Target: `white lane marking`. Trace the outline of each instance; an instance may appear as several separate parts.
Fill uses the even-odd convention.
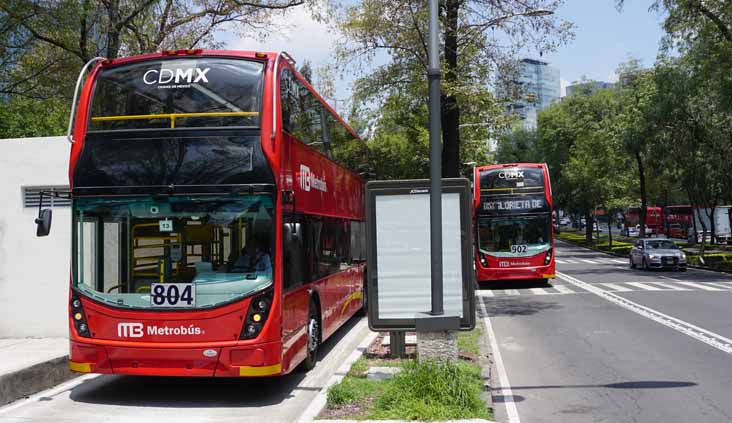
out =
[[[613,259],[611,260],[615,263],[621,264],[625,264],[629,262],[626,260],[617,259]]]
[[[661,282],[652,282],[653,285],[657,285],[662,287],[668,289],[676,291],[690,291],[690,289],[669,284]]]
[[[654,286],[645,284],[640,282],[628,282],[625,284],[632,286],[648,291],[659,291],[663,289]]]
[[[630,292],[633,290],[622,286],[618,284],[610,283],[599,283],[599,285],[602,285],[607,287],[611,290],[615,292]]]
[[[0,408],[0,415],[4,414],[29,404],[40,401],[41,398],[51,398],[66,391],[70,391],[87,380],[93,379],[101,376],[97,374],[88,374],[70,380],[50,389],[37,393],[28,397],[9,404]]]
[[[729,284],[729,282],[706,282],[707,285],[711,285],[720,287],[726,289],[724,290],[728,290],[732,289],[732,285],[726,285],[725,283]]]
[[[546,290],[547,289],[541,288],[531,288],[531,292],[536,295],[548,295],[551,293]]]
[[[596,259],[602,264],[616,264],[613,260],[605,258],[601,258],[603,259]]]
[[[561,294],[572,294],[576,293],[576,292],[568,288],[567,286],[563,285],[553,285],[554,288]]]
[[[493,297],[495,294],[490,290],[478,290],[477,292],[479,297]]]
[[[662,313],[653,309],[634,302],[608,291],[604,291],[590,284],[565,274],[557,272],[557,277],[586,290],[622,307],[666,326],[686,335],[705,343],[726,353],[732,355],[732,339],[727,338],[720,335],[671,316]]]
[[[590,264],[599,264],[595,261],[586,259],[581,259],[580,261]]]
[[[494,332],[483,301],[480,301],[481,310],[484,316],[483,320],[490,343],[494,362],[496,366],[501,387],[501,394],[503,398],[503,404],[505,405],[509,423],[520,423],[518,412],[513,396],[510,384]]]
[[[712,286],[708,286],[700,283],[690,282],[678,280],[675,280],[675,283],[680,284],[694,288],[707,291],[723,291],[723,289],[716,287]]]
[[[565,260],[555,259],[555,262],[560,264],[564,264],[567,262],[563,261]]]
[[[507,289],[502,291],[508,296],[516,296],[521,295],[519,291],[515,289]]]
[[[569,259],[564,259],[564,261],[568,264],[576,264],[577,262],[575,260]]]

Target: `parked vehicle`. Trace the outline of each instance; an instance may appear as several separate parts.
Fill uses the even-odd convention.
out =
[[[645,238],[637,241],[629,254],[630,267],[635,268],[639,266],[646,270],[655,268],[660,269],[666,268],[671,269],[685,271],[687,264],[687,259],[685,254],[672,240],[658,239],[651,239]]]

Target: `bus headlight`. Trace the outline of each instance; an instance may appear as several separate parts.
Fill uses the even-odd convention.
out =
[[[271,307],[273,295],[272,290],[253,298],[250,303],[246,318],[240,335],[240,339],[252,339],[259,335],[265,323]]]
[[[85,313],[83,309],[82,303],[78,297],[72,296],[70,303],[70,314],[72,318],[74,326],[78,335],[82,337],[91,337],[89,330]]]
[[[486,259],[484,254],[480,253],[478,253],[479,260],[482,266],[484,267],[488,267],[488,263]]]
[[[551,247],[548,251],[547,249],[546,257],[545,255],[544,265],[549,265],[551,261],[553,253],[553,249]]]

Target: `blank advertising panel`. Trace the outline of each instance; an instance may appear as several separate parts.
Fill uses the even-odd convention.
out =
[[[375,330],[414,330],[416,314],[431,311],[431,261],[429,180],[413,181],[380,181],[367,183],[368,281],[369,326]],[[460,315],[462,328],[472,328],[474,321],[474,277],[472,273],[472,252],[469,181],[462,179],[445,179],[443,183],[442,203],[443,273],[443,301],[445,315]]]
[[[377,274],[379,293],[378,303],[379,317],[387,319],[413,319],[416,313],[429,311],[431,307],[431,259],[429,194],[421,195],[391,195],[377,196],[375,200],[377,228],[377,257],[378,265]],[[442,195],[443,279],[444,307],[445,313],[462,315],[462,280],[460,234],[460,199],[458,193],[447,193]]]

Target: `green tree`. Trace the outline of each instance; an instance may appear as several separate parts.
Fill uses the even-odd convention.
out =
[[[534,130],[517,129],[502,136],[499,140],[496,153],[496,162],[501,163],[513,163],[522,162],[527,163],[542,162],[546,159],[539,149],[539,139],[538,132]]]
[[[442,172],[445,177],[459,176],[465,156],[461,152],[462,124],[493,123],[501,119],[496,107],[472,107],[468,104],[496,104],[489,89],[490,77],[496,69],[495,63],[508,63],[505,57],[512,57],[516,51],[528,46],[544,52],[550,51],[571,36],[571,25],[543,12],[556,10],[562,0],[508,0],[498,3],[487,0],[444,0],[440,5],[442,68],[441,108],[443,148],[442,157]],[[361,78],[356,85],[355,93],[359,100],[382,103],[392,95],[408,92],[419,96],[422,101],[427,101],[427,3],[423,1],[401,0],[367,0],[348,9],[338,24],[344,36],[338,50],[339,65],[358,71],[387,55],[388,60]],[[496,42],[495,34],[501,32],[503,41]]]

